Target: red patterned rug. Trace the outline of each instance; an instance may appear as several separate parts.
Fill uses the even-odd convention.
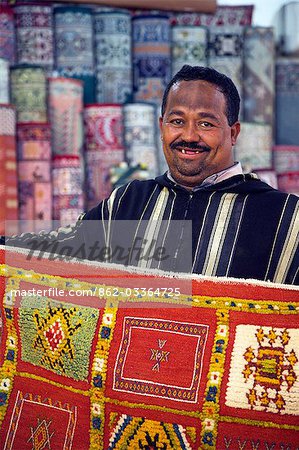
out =
[[[1,297],[0,414],[2,449],[36,449],[96,449],[111,450],[142,449],[297,450],[299,441],[299,365],[298,288],[250,281],[159,274],[90,263],[68,263],[58,260],[40,259],[21,251],[0,248]]]

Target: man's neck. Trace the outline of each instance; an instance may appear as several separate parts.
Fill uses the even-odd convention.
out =
[[[190,191],[196,191],[201,189],[218,183],[234,176],[237,175],[243,174],[243,172],[242,167],[240,162],[235,162],[233,165],[216,173],[209,176],[205,179],[197,186],[190,187],[176,182],[176,181],[172,176],[170,172],[170,170],[168,170],[167,174],[168,178],[176,184],[181,186]]]

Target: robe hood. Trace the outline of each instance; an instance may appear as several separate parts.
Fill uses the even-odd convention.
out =
[[[242,193],[246,194],[251,193],[264,193],[269,191],[273,192],[273,187],[272,187],[258,178],[258,176],[254,173],[249,173],[245,174],[242,174],[231,177],[218,183],[206,186],[199,190],[200,191],[204,190],[207,191],[224,191],[234,193]],[[167,175],[167,171],[164,174],[155,178],[155,180],[159,185],[179,191],[191,192],[186,189],[178,184],[170,180]]]

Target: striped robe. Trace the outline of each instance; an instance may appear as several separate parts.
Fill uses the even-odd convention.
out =
[[[76,225],[60,229],[49,234],[39,235],[38,240],[32,238],[37,235],[27,234],[7,239],[7,245],[29,246],[68,256],[120,263],[161,269],[169,271],[192,272],[209,276],[219,276],[265,280],[288,284],[299,284],[298,218],[299,198],[295,195],[283,193],[272,188],[252,174],[234,176],[217,184],[190,192],[173,182],[165,174],[153,180],[132,182],[115,190],[110,197],[91,210],[80,217]],[[140,246],[141,242],[143,254],[140,259]],[[41,247],[40,239],[48,246]]]

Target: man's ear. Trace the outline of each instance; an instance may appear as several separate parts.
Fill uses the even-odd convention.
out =
[[[241,126],[239,121],[236,121],[231,127],[231,139],[232,145],[235,145],[239,134],[240,132]]]
[[[162,127],[163,121],[163,117],[160,116],[159,119],[159,124],[160,132],[162,135]]]

